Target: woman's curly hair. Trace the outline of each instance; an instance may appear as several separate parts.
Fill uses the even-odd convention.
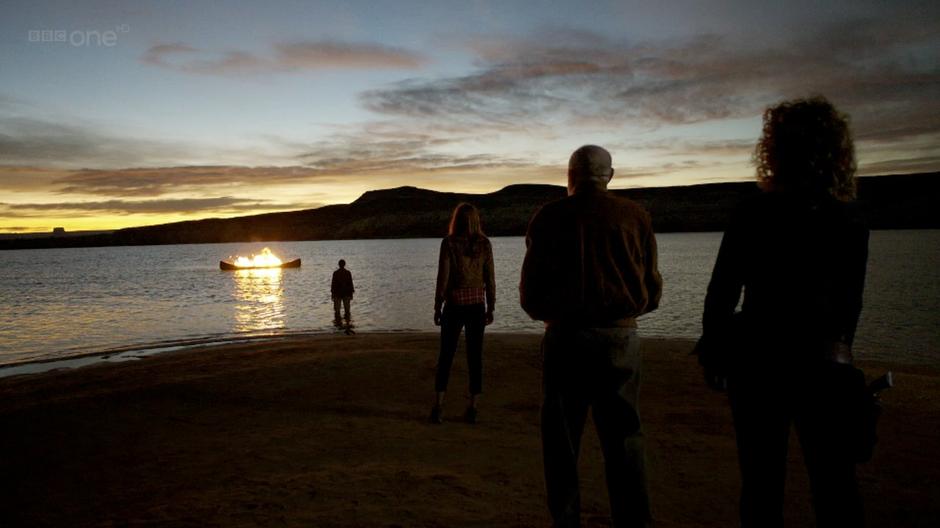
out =
[[[757,176],[760,186],[766,190],[781,190],[811,195],[829,194],[838,199],[847,201],[855,198],[855,177],[856,165],[853,142],[848,124],[848,116],[841,113],[824,97],[819,96],[810,98],[785,101],[766,109],[763,115],[763,130],[754,152],[754,161],[757,166]]]

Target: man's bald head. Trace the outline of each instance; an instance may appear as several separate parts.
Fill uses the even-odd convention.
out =
[[[574,151],[569,160],[568,177],[568,194],[571,195],[584,190],[605,190],[613,174],[612,161],[610,153],[602,147],[591,145],[585,145]]]

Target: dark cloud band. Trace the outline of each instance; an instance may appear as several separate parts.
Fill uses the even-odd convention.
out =
[[[4,216],[25,218],[36,217],[46,217],[52,214],[68,214],[78,216],[95,216],[103,213],[118,214],[180,214],[249,212],[263,210],[267,211],[299,208],[294,203],[289,205],[272,203],[265,200],[252,200],[229,197],[220,197],[216,198],[195,198],[129,201],[125,200],[92,201],[82,202],[28,203],[0,203],[0,211]]]
[[[211,53],[183,43],[165,43],[151,46],[140,59],[143,63],[188,73],[218,75],[274,73],[345,69],[416,69],[422,67],[428,60],[423,54],[403,49],[368,43],[354,43],[334,41],[299,41],[276,44],[272,53],[260,55],[240,50],[227,50],[220,53]]]
[[[626,123],[657,127],[757,116],[764,107],[781,99],[821,93],[829,97],[855,117],[855,128],[860,139],[899,140],[940,129],[940,63],[930,59],[940,47],[940,33],[924,31],[924,21],[859,19],[834,24],[807,35],[794,35],[787,42],[766,43],[757,33],[746,37],[699,36],[680,40],[656,42],[627,42],[591,35],[559,40],[550,35],[468,42],[468,48],[477,54],[478,71],[466,76],[428,80],[414,79],[366,92],[361,97],[364,105],[372,111],[388,115],[429,120],[459,120],[482,128],[503,129],[514,124],[529,126],[540,121],[570,126],[586,122],[621,126]]]

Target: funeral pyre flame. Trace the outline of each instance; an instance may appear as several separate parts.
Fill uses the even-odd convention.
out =
[[[282,262],[278,257],[273,254],[269,248],[264,247],[259,255],[252,254],[250,257],[239,256],[231,257],[231,262],[235,267],[248,269],[255,268],[265,268],[281,266]]]

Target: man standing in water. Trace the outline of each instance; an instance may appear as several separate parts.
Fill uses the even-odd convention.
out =
[[[343,304],[345,323],[349,324],[351,319],[350,310],[350,303],[353,296],[354,290],[353,282],[351,272],[345,269],[346,263],[344,259],[339,259],[338,264],[339,268],[332,274],[331,290],[331,294],[334,305],[334,323],[341,324],[340,313],[340,305]]]
[[[580,526],[580,502],[577,465],[581,436],[590,407],[603,452],[613,527],[648,526],[651,518],[645,470],[644,446],[638,409],[640,354],[635,318],[657,308],[663,283],[657,268],[657,249],[649,215],[640,205],[606,191],[613,174],[610,155],[604,148],[589,145],[577,149],[570,158],[568,173],[568,197],[543,206],[531,220],[526,238],[527,250],[522,269],[520,298],[523,309],[534,319],[545,321],[546,329],[541,348],[544,354],[541,429],[548,506],[556,527]]]

